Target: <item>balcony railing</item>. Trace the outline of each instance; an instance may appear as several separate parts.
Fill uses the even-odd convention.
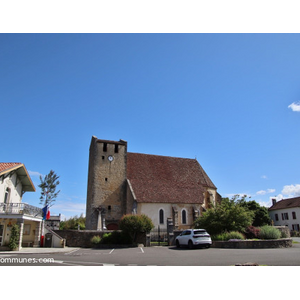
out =
[[[0,214],[12,214],[27,215],[35,217],[42,217],[43,211],[42,213],[42,209],[25,203],[7,203],[9,204],[4,203],[0,203]]]

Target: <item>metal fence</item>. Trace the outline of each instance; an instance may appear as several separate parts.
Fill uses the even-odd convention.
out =
[[[159,246],[164,245],[168,245],[168,234],[167,229],[163,228],[159,228],[161,227],[159,225],[158,227],[151,230],[150,235],[150,245],[153,246],[157,245]]]
[[[0,203],[0,214],[15,214],[28,215],[32,216],[37,217],[37,216],[42,217],[43,211],[42,213],[42,209],[28,204],[26,203]]]

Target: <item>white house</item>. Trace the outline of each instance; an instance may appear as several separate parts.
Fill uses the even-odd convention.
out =
[[[35,192],[35,188],[23,163],[0,163],[0,246],[7,246],[9,242],[11,233],[11,229],[14,224],[20,224],[19,250],[23,246],[32,246],[37,247],[40,245],[40,241],[42,221],[42,209],[22,202],[22,197],[25,192]]]
[[[291,198],[282,200],[277,202],[274,198],[272,201],[273,201],[273,205],[269,208],[269,215],[270,217],[273,221],[275,226],[288,226],[290,230],[296,231],[300,231],[300,197],[294,197],[296,198]]]

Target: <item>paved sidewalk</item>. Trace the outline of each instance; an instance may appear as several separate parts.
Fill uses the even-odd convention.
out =
[[[53,248],[39,247],[35,248],[31,247],[24,247],[19,251],[0,251],[0,255],[3,254],[36,254],[55,253],[67,253],[75,251],[81,248],[72,247],[58,248]]]

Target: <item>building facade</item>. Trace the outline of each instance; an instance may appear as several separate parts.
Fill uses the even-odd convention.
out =
[[[300,231],[300,197],[294,197],[296,198],[291,198],[278,201],[278,203],[275,199],[271,200],[273,201],[272,205],[269,209],[269,215],[273,222],[275,226],[286,226],[292,231]]]
[[[156,227],[167,228],[167,220],[171,220],[177,230],[191,227],[195,219],[200,216],[203,211],[220,201],[220,196],[217,192],[217,189],[196,159],[191,159],[127,152],[127,142],[123,140],[117,141],[101,140],[93,136],[90,144],[86,215],[86,229],[95,230],[118,229],[118,223],[124,214],[144,214],[150,217]]]
[[[54,230],[59,230],[60,226],[61,218],[61,214],[57,215],[51,215],[50,218],[45,220],[45,224],[49,229]]]
[[[11,229],[14,224],[18,224],[20,229],[19,236],[19,245],[18,249],[25,246],[39,246],[42,226],[42,209],[22,202],[22,198],[25,192],[34,192],[35,188],[25,167],[24,164],[18,163],[0,163],[0,246],[7,246],[9,242],[11,234]]]

